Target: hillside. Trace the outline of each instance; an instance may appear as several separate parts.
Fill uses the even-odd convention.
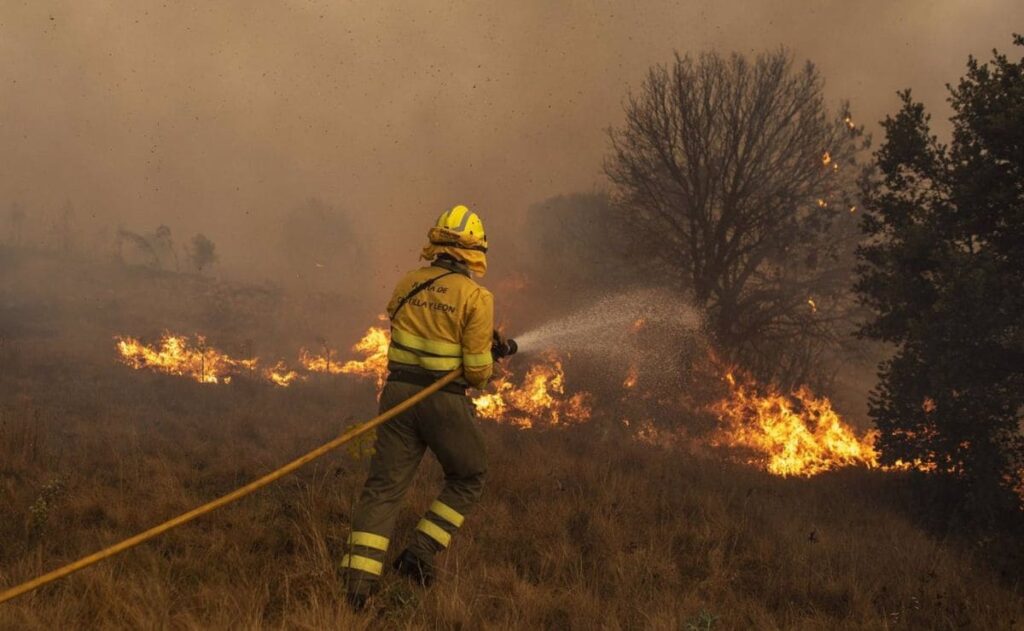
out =
[[[1024,629],[1022,589],[1010,573],[976,555],[968,542],[940,539],[919,525],[904,474],[853,468],[806,478],[781,478],[729,460],[685,441],[652,440],[622,427],[621,414],[641,403],[603,398],[586,423],[528,429],[481,419],[492,462],[483,502],[443,558],[440,584],[427,593],[393,576],[367,616],[348,611],[336,572],[351,507],[366,470],[365,443],[329,456],[279,484],[150,543],[0,608],[0,629],[211,628],[324,629]],[[337,435],[343,427],[373,415],[374,383],[349,376],[318,374],[284,388],[248,378],[215,385],[130,368],[117,362],[112,337],[133,317],[150,337],[167,325],[233,340],[274,334],[262,318],[280,307],[237,307],[209,321],[233,323],[218,330],[203,328],[210,307],[225,301],[200,299],[201,291],[225,292],[200,279],[165,278],[147,299],[128,298],[155,281],[140,272],[115,284],[98,280],[87,267],[73,285],[110,286],[104,303],[89,303],[89,291],[71,292],[43,260],[5,276],[0,287],[0,493],[0,586],[10,586],[103,547],[232,489]],[[429,456],[401,516],[394,551],[399,549],[440,483],[440,469]],[[707,420],[679,418],[680,426]]]

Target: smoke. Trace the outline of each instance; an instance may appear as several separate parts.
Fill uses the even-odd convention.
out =
[[[785,45],[820,64],[832,98],[850,97],[857,120],[871,124],[895,108],[894,90],[909,86],[941,113],[944,83],[958,78],[968,52],[986,56],[990,47],[1009,45],[1009,26],[1024,19],[1024,5],[1010,0],[975,2],[750,3],[744,2],[551,3],[538,0],[514,4],[285,2],[281,3],[85,1],[6,3],[0,23],[0,79],[5,95],[0,101],[0,211],[16,200],[36,226],[53,222],[68,199],[74,204],[76,229],[100,247],[117,226],[141,232],[166,223],[183,240],[200,231],[216,241],[225,273],[271,274],[276,232],[286,212],[315,196],[348,216],[354,237],[367,253],[360,261],[368,300],[380,303],[395,275],[413,263],[427,222],[455,201],[477,205],[489,226],[495,275],[507,274],[523,212],[530,203],[559,193],[601,186],[600,163],[607,144],[602,130],[621,121],[621,100],[651,64],[667,61],[673,53],[709,49],[749,52]]]

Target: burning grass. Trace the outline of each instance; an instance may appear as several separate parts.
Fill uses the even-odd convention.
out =
[[[592,416],[589,392],[566,393],[565,374],[561,360],[552,354],[543,360],[531,365],[518,385],[509,375],[501,375],[488,386],[488,391],[471,399],[479,417],[525,429],[536,427],[554,427],[587,422]]]
[[[135,369],[146,369],[170,375],[186,377],[201,383],[229,384],[233,376],[244,374],[258,377],[279,386],[287,386],[311,374],[350,375],[374,380],[379,391],[383,387],[387,373],[387,351],[390,338],[386,328],[374,326],[351,349],[363,358],[340,361],[336,351],[325,346],[322,351],[314,353],[302,347],[298,354],[298,369],[292,369],[283,360],[266,369],[258,369],[262,360],[234,358],[208,345],[201,335],[192,343],[184,336],[165,333],[157,345],[148,346],[131,337],[117,337],[117,348],[122,362]],[[556,426],[585,422],[591,417],[590,396],[587,392],[567,393],[564,370],[560,358],[549,353],[544,359],[530,365],[519,384],[510,373],[501,374],[488,387],[487,391],[474,397],[473,402],[481,418],[525,428],[537,426]]]
[[[788,396],[773,388],[760,392],[754,383],[740,383],[731,371],[725,377],[731,394],[710,407],[722,423],[711,438],[711,445],[738,449],[751,453],[746,461],[779,476],[809,476],[844,467],[855,466],[878,468],[878,455],[874,447],[875,435],[870,432],[860,436],[840,418],[827,398],[815,396],[806,386],[799,388]]]
[[[858,435],[836,412],[827,398],[817,396],[805,387],[786,395],[771,386],[761,387],[749,380],[741,383],[735,376],[740,371],[729,369],[724,378],[729,387],[728,395],[709,406],[720,424],[707,440],[709,446],[728,448],[746,455],[744,461],[779,476],[809,476],[840,468],[854,466],[880,468],[873,432]],[[347,375],[374,380],[378,391],[383,387],[387,371],[388,330],[375,325],[351,349],[363,358],[340,361],[337,351],[326,346],[316,354],[304,348],[298,352],[297,369],[281,361],[262,369],[260,359],[236,359],[208,345],[201,335],[191,344],[187,337],[165,333],[158,345],[150,347],[131,337],[119,337],[117,345],[121,361],[136,369],[148,369],[172,375],[188,377],[202,383],[229,383],[234,375],[245,374],[285,387],[312,374]],[[593,415],[594,396],[586,391],[568,389],[562,358],[551,352],[527,364],[518,380],[513,372],[502,369],[486,390],[471,398],[479,418],[524,429],[561,427],[588,422]],[[631,363],[621,384],[621,395],[651,399],[650,393],[642,391],[640,369]],[[635,439],[649,444],[671,433],[647,423],[635,423],[632,428]],[[644,328],[643,319],[634,322],[634,332]],[[904,469],[910,466],[901,464],[894,468]]]
[[[387,373],[387,352],[390,339],[388,331],[382,327],[371,327],[351,349],[355,352],[363,355],[363,359],[339,362],[336,351],[327,347],[320,354],[314,354],[305,349],[300,349],[299,362],[305,370],[312,373],[345,374],[374,379],[379,390],[383,387]]]
[[[892,465],[882,467],[876,445],[878,434],[875,430],[859,433],[842,419],[828,398],[816,395],[804,385],[785,395],[773,386],[762,386],[749,379],[741,383],[737,378],[735,369],[726,373],[724,379],[729,387],[730,395],[709,406],[721,423],[710,439],[711,446],[730,448],[746,454],[745,462],[780,476],[810,476],[845,467],[860,467],[890,471],[914,470],[933,473],[938,468],[931,462],[898,460]]]
[[[234,358],[207,345],[204,336],[197,336],[193,343],[185,336],[165,333],[157,344],[149,346],[132,337],[116,337],[118,351],[123,362],[134,369],[148,369],[166,374],[189,377],[201,383],[230,383],[232,377],[242,371],[252,372],[258,363],[257,359],[242,359]]]
[[[147,369],[165,374],[186,377],[205,384],[230,384],[233,377],[241,375],[264,380],[279,386],[287,386],[301,376],[281,361],[265,368],[260,368],[260,360],[255,358],[239,358],[233,357],[207,344],[205,337],[197,335],[193,342],[186,336],[165,332],[155,345],[147,345],[135,338],[126,336],[115,337],[120,360],[126,365],[135,369]]]
[[[148,345],[133,337],[115,336],[119,361],[136,370],[144,369],[169,375],[185,377],[204,384],[230,384],[233,378],[240,375],[268,382],[277,386],[286,387],[315,373],[346,374],[375,379],[378,388],[382,387],[386,375],[388,334],[382,327],[372,327],[362,339],[353,347],[353,351],[364,355],[364,359],[339,362],[335,350],[327,348],[320,354],[315,354],[302,347],[299,352],[297,366],[293,367],[283,360],[278,360],[271,365],[261,368],[264,361],[258,358],[236,358],[208,344],[204,336],[196,335],[193,342],[186,336],[165,332],[157,343]]]

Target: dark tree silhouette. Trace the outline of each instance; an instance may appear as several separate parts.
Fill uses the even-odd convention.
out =
[[[119,228],[116,233],[115,244],[115,258],[119,261],[124,262],[124,243],[129,243],[134,249],[137,255],[141,255],[145,261],[145,265],[157,270],[168,270],[168,262],[173,261],[175,270],[179,270],[179,262],[170,227],[160,224],[152,234],[143,235],[127,229]]]
[[[845,110],[832,116],[824,105],[821,78],[810,62],[797,69],[786,50],[748,58],[705,54],[697,58],[676,56],[673,65],[652,67],[639,93],[627,99],[625,125],[610,132],[612,151],[605,165],[621,209],[616,226],[634,245],[634,261],[686,291],[708,314],[710,331],[721,350],[759,375],[790,383],[808,379],[824,343],[839,339],[839,324],[850,303],[848,288],[856,230],[852,214],[858,169],[855,160],[861,134]]]
[[[158,267],[162,269],[168,269],[167,263],[173,259],[175,271],[179,269],[179,262],[172,235],[171,229],[165,225],[160,225],[148,239],[153,251],[157,257]]]
[[[996,52],[991,65],[969,60],[966,74],[951,92],[953,135],[948,147],[931,134],[924,105],[914,102],[909,91],[901,93],[903,108],[883,123],[887,138],[876,157],[880,178],[867,182],[864,229],[871,240],[859,250],[862,262],[857,290],[875,316],[861,331],[866,336],[895,344],[898,352],[880,367],[880,380],[871,402],[871,413],[881,432],[882,458],[888,463],[917,460],[935,468],[947,480],[952,499],[974,519],[996,519],[998,514],[1017,513],[1022,481],[1024,449],[1021,426],[1024,397],[1024,155],[1024,60],[1014,63]]]
[[[189,246],[188,251],[189,260],[197,272],[201,274],[205,269],[215,263],[217,259],[214,242],[201,233],[197,233],[192,239]]]

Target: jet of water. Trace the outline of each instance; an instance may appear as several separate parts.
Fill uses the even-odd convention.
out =
[[[597,354],[610,352],[620,356],[628,351],[631,346],[630,340],[638,329],[655,326],[673,333],[693,333],[700,330],[703,321],[700,313],[679,296],[665,290],[646,289],[628,292],[604,298],[586,307],[515,336],[521,354],[555,349],[577,353]]]

